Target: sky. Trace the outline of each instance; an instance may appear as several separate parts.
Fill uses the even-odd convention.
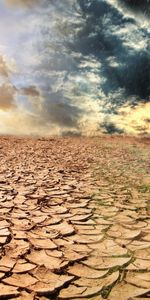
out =
[[[47,136],[52,135],[81,135],[120,134],[140,136],[150,135],[150,0],[22,0],[0,0],[0,134]]]

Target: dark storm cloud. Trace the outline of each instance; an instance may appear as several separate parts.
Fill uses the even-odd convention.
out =
[[[135,11],[143,14],[149,16],[150,12],[150,1],[148,0],[141,0],[143,1],[139,0],[118,0],[121,2],[119,3],[124,3],[128,9],[131,9]]]
[[[150,48],[149,44],[150,34],[146,28],[139,28],[136,23],[136,20],[128,16],[123,15],[116,7],[110,6],[109,2],[105,1],[88,1],[79,1],[84,20],[83,26],[76,36],[75,43],[71,47],[77,51],[82,53],[82,55],[94,55],[95,58],[102,63],[102,67],[100,71],[99,75],[104,77],[106,81],[100,85],[106,95],[110,92],[114,92],[119,88],[124,89],[124,98],[121,103],[116,103],[117,106],[121,105],[125,102],[127,97],[135,95],[137,100],[140,99],[148,100],[150,93],[150,88],[149,84],[150,80]],[[116,64],[111,63],[112,57],[116,62]],[[139,41],[141,41],[141,45],[138,46]]]
[[[112,134],[116,133],[120,134],[124,133],[124,130],[117,127],[114,123],[110,122],[107,122],[107,121],[103,123],[102,122],[101,127],[104,128],[106,133],[108,134]]]
[[[77,128],[78,121],[80,117],[81,111],[82,110],[73,105],[68,104],[67,101],[61,102],[61,97],[56,98],[59,100],[55,101],[54,99],[56,96],[56,93],[53,99],[54,100],[48,101],[46,102],[43,107],[43,118],[44,122],[46,121],[51,122],[54,124],[56,124],[63,127],[75,127]],[[59,94],[57,95],[58,97],[59,95]]]

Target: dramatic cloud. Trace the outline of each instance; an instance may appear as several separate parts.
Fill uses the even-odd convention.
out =
[[[8,77],[9,75],[9,69],[3,57],[1,55],[0,58],[0,76]]]
[[[149,117],[148,113],[150,96],[150,50],[149,41],[150,37],[149,22],[149,1],[144,1],[143,8],[144,14],[139,1],[123,0],[54,0],[3,0],[0,5],[0,49],[1,53],[0,60],[1,91],[0,106],[0,127],[2,132],[25,134],[82,134],[91,135],[103,133],[134,134],[149,134]],[[17,123],[21,124],[18,129]]]
[[[16,91],[15,88],[10,85],[4,84],[0,86],[0,110],[10,110],[14,108],[15,106],[16,108],[15,95]]]
[[[39,1],[37,0],[6,0],[6,3],[9,5],[11,5],[14,6],[12,5],[19,6],[17,5],[25,7],[26,6],[31,7],[37,3]]]
[[[133,12],[135,11],[139,13],[144,14],[144,16],[148,16],[150,13],[150,1],[148,0],[141,0],[143,1],[139,0],[119,0],[121,5],[121,2],[124,3],[124,4],[127,8],[132,10]]]
[[[0,77],[3,77],[4,80],[8,81],[8,80],[12,73],[13,72],[15,71],[15,64],[13,60],[12,61],[8,61],[6,57],[2,55],[0,55]]]
[[[148,117],[146,120],[145,115],[150,116],[150,103],[141,103],[134,107],[131,107],[126,104],[121,108],[120,108],[118,112],[118,115],[112,118],[117,126],[126,133],[133,135],[138,135],[136,134],[143,135],[150,135],[150,123]]]
[[[36,97],[37,96],[38,97],[40,93],[39,93],[38,89],[34,86],[28,86],[30,87],[26,87],[21,90],[22,93],[28,96]]]

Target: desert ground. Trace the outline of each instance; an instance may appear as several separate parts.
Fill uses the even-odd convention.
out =
[[[105,299],[114,300],[145,300],[150,298],[150,164],[150,140],[146,138],[139,138],[112,136],[102,137],[82,137],[36,138],[1,136],[0,141],[0,299],[32,300],[81,299],[101,300]]]

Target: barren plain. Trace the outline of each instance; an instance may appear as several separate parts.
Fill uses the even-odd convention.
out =
[[[91,138],[81,137],[45,138],[20,138],[5,136],[0,136],[0,299],[33,300],[62,299],[123,300],[145,300],[150,298],[150,178],[149,170],[150,164],[150,140],[145,138],[109,137],[95,137]]]

